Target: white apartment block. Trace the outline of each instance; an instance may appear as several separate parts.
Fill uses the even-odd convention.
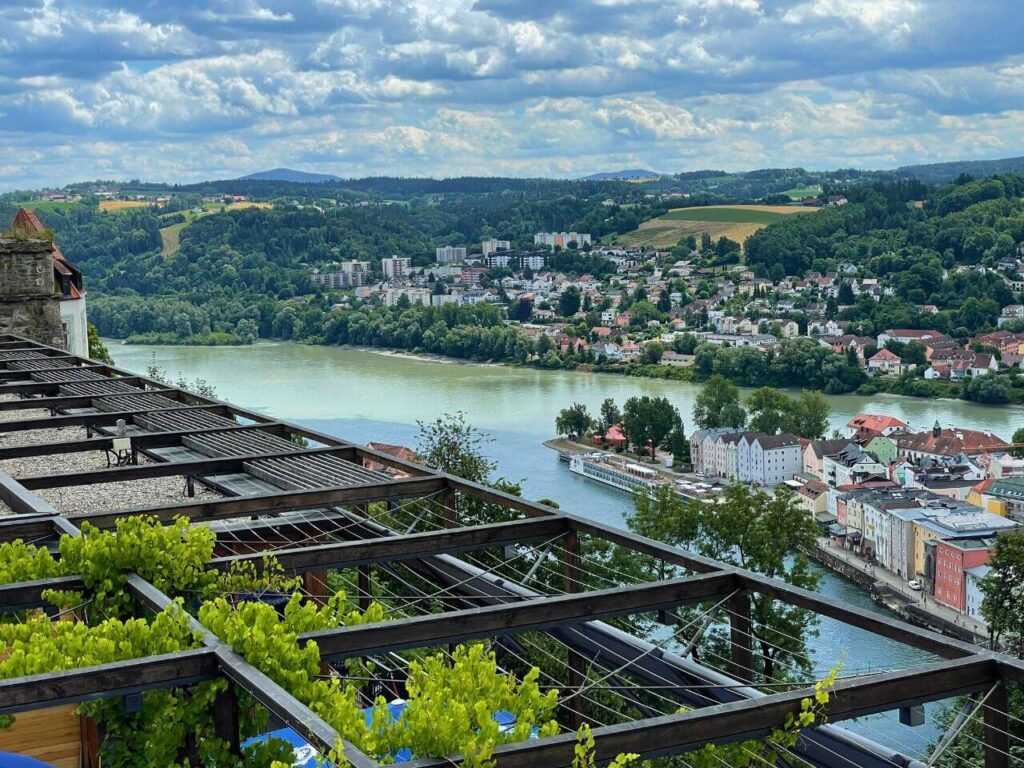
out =
[[[467,256],[467,249],[464,247],[446,246],[435,249],[435,256],[437,263],[441,264],[464,261]]]
[[[482,251],[482,255],[485,256],[489,255],[498,251],[509,250],[511,249],[511,242],[507,240],[490,239],[481,241]]]
[[[367,284],[371,270],[369,261],[361,261],[351,260],[341,262],[341,273],[346,276],[348,286],[362,286]]]
[[[411,269],[411,259],[406,257],[391,256],[393,257],[381,259],[382,271],[385,278],[389,280],[404,278],[408,275]]]
[[[426,306],[431,306],[431,292],[429,288],[405,287],[390,287],[384,292],[383,299],[384,306],[395,307],[402,296],[406,296],[411,304],[420,304]]]
[[[540,270],[544,268],[546,263],[546,255],[542,253],[535,253],[522,254],[521,259],[521,265],[523,269],[528,268],[534,271]]]

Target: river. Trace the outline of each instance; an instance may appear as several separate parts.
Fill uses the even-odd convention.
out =
[[[542,442],[552,436],[558,410],[578,401],[597,414],[601,401],[612,396],[620,405],[632,395],[666,396],[688,420],[699,386],[690,383],[593,374],[473,365],[361,350],[267,342],[248,347],[186,347],[123,345],[109,344],[118,366],[142,373],[153,362],[172,376],[201,377],[214,385],[220,398],[357,442],[376,441],[415,445],[418,432],[417,421],[429,421],[446,412],[464,411],[468,421],[487,434],[486,453],[498,464],[498,475],[521,482],[527,498],[551,498],[571,512],[620,527],[633,504],[630,495],[573,475]],[[918,428],[939,424],[991,430],[1007,440],[1024,422],[1024,408],[986,406],[955,400],[924,400],[890,396],[827,396],[832,409],[832,426],[841,430],[855,413],[865,411],[893,415]],[[900,668],[929,661],[929,656],[836,621],[824,618],[810,646],[819,675],[842,660],[845,674]],[[930,706],[927,724],[912,729],[899,725],[893,712],[864,719],[850,726],[856,731],[917,757],[935,733]],[[826,571],[821,592],[869,610],[884,612],[864,590]]]

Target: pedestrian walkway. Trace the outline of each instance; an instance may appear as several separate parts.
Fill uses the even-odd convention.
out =
[[[973,632],[980,640],[988,637],[987,625],[938,602],[931,596],[919,591],[912,590],[907,586],[907,582],[895,574],[882,567],[870,564],[851,551],[832,545],[831,540],[820,536],[818,543],[819,549],[843,561],[866,574],[876,582],[884,583],[906,598],[905,602],[916,605],[930,614],[953,624],[964,627]]]

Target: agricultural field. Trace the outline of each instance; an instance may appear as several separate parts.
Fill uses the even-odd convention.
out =
[[[822,193],[822,189],[820,185],[813,185],[811,186],[796,187],[787,190],[780,194],[788,195],[792,200],[801,200],[807,197],[814,197],[819,195]]]
[[[45,200],[43,201],[34,201],[16,202],[15,205],[38,212],[44,213],[48,211],[53,211],[58,210],[65,211],[81,204],[79,202],[71,201],[55,201]]]
[[[166,258],[176,253],[180,246],[180,234],[188,222],[180,222],[163,228],[159,230],[162,242],[161,255]]]
[[[265,202],[246,201],[244,202],[233,202],[227,205],[225,209],[229,211],[236,210],[241,210],[253,208],[268,209],[273,207],[271,203]]]
[[[723,236],[741,243],[758,230],[789,215],[811,213],[818,209],[795,206],[723,205],[674,209],[659,217],[643,222],[637,229],[616,237],[616,243],[628,247],[640,247],[671,248],[689,234],[699,238],[704,232],[715,240]]]
[[[151,203],[143,201],[106,200],[105,200],[101,200],[98,205],[101,212],[116,212],[136,208],[149,207]]]

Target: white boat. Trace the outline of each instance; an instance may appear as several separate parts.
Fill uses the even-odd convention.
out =
[[[598,453],[574,454],[570,461],[570,471],[616,488],[634,493],[645,492],[650,493],[668,482],[654,469],[619,459],[615,459],[608,454]]]

